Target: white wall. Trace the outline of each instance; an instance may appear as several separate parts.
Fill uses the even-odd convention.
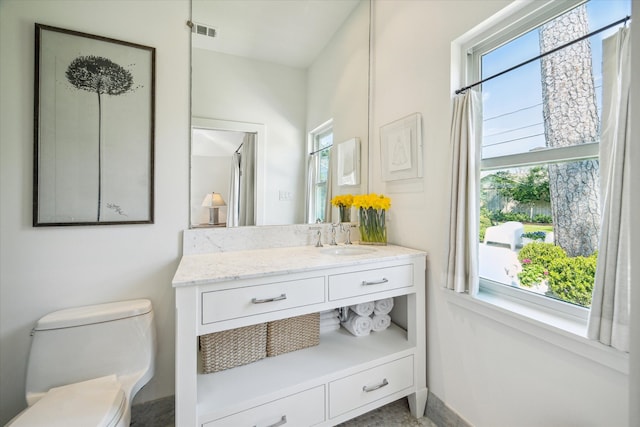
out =
[[[309,68],[308,73],[307,130],[312,130],[328,120],[333,118],[334,146],[355,137],[361,140],[361,159],[368,159],[368,135],[369,83],[368,79],[369,57],[369,3],[363,0],[356,8]],[[341,194],[359,194],[367,191],[368,165],[366,161],[361,162],[360,185],[354,186],[338,186],[336,169],[334,169],[332,195]],[[334,207],[334,215],[338,215]]]
[[[189,2],[185,0],[168,0],[157,2],[146,0],[115,1],[99,0],[1,0],[0,5],[0,178],[0,425],[26,406],[24,399],[25,365],[30,343],[29,332],[37,319],[50,311],[73,306],[144,297],[151,298],[155,309],[158,335],[158,363],[155,377],[138,395],[137,402],[153,399],[174,394],[174,296],[171,281],[181,254],[181,230],[188,227],[189,73],[189,28],[184,24],[189,18]],[[32,201],[34,22],[135,42],[156,47],[155,224],[145,225],[32,228],[31,223]]]
[[[264,225],[303,223],[305,192],[304,180],[306,139],[305,127],[306,107],[306,74],[305,70],[194,48],[192,60],[193,64],[192,75],[193,80],[192,113],[194,117],[264,124],[266,131],[264,200],[266,208]],[[293,200],[279,200],[279,191],[293,193]]]
[[[450,213],[448,207],[450,164],[449,135],[451,100],[451,42],[506,6],[510,2],[497,0],[477,1],[434,0],[430,1],[375,0],[373,91],[372,180],[371,190],[388,194],[392,199],[389,238],[392,242],[425,250],[429,253],[427,278],[428,366],[428,385],[431,391],[462,416],[478,427],[525,426],[628,426],[628,380],[627,376],[450,303],[442,290],[445,272],[447,227]],[[386,184],[380,179],[379,127],[414,112],[423,115],[424,178]]]

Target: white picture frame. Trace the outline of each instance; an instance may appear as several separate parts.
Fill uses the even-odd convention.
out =
[[[391,181],[416,178],[421,178],[423,173],[421,118],[420,113],[415,113],[397,120],[381,127],[380,131],[381,145],[381,163],[382,177],[384,181]]]
[[[359,138],[353,138],[338,144],[337,149],[337,180],[338,186],[342,186],[359,185],[360,181],[360,142]]]

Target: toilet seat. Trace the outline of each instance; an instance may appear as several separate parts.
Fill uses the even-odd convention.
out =
[[[85,427],[89,426],[104,427],[116,427],[126,410],[126,396],[115,376],[112,375],[91,380],[50,389],[39,400],[17,416],[8,426],[15,427]]]

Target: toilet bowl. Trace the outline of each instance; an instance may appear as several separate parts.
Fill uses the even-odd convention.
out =
[[[156,342],[152,307],[149,300],[134,300],[61,310],[45,316],[38,321],[32,333],[33,337],[27,370],[26,394],[28,407],[9,422],[9,427],[89,427],[120,427],[129,425],[131,413],[131,402],[136,393],[153,376]]]

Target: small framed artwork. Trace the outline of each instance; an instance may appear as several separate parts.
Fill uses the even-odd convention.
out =
[[[33,202],[33,226],[97,225],[154,223],[154,126],[155,104],[155,48],[137,44],[39,24],[35,24],[34,177]]]
[[[352,138],[337,145],[337,161],[338,185],[340,186],[353,185],[359,185],[360,181],[360,140],[357,138]]]
[[[419,112],[393,122],[381,127],[381,162],[382,176],[384,181],[390,181],[422,177],[423,173],[421,118]]]

